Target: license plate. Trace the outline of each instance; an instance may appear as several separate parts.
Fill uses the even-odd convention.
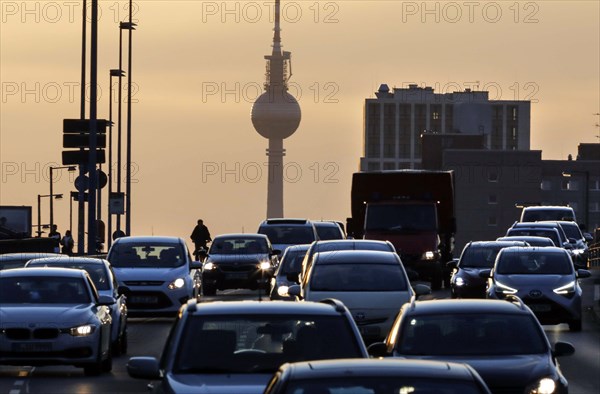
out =
[[[52,351],[52,343],[27,342],[12,343],[12,351],[17,352],[48,352]]]
[[[226,276],[227,279],[245,279],[247,278],[247,274],[245,273],[227,273]]]
[[[534,312],[547,312],[551,311],[551,306],[547,304],[532,304],[534,305],[529,305],[529,308]]]
[[[154,296],[131,296],[131,303],[138,304],[150,304],[157,303],[158,301],[158,297]]]

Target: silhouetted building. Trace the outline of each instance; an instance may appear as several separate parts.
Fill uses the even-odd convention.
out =
[[[392,93],[387,85],[383,84],[375,94],[376,98],[365,99],[364,118],[364,155],[361,159],[360,166],[361,171],[390,170],[408,168],[422,168],[422,144],[421,135],[425,133],[483,135],[484,147],[493,150],[521,150],[526,151],[530,149],[530,101],[508,100],[490,100],[487,91],[474,91],[467,89],[458,92],[438,94],[430,87],[420,87],[410,84],[408,88],[394,88]]]

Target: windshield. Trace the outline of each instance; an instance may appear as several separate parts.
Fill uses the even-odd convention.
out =
[[[407,283],[405,275],[400,264],[386,264],[368,263],[346,264],[319,264],[317,263],[311,276],[310,287],[311,291],[334,291],[343,292],[350,291],[354,292],[407,291]]]
[[[306,253],[306,249],[302,250],[293,250],[287,249],[286,253],[280,263],[278,273],[285,275],[289,273],[299,273],[301,270],[301,265],[303,260]]]
[[[496,268],[496,272],[503,275],[510,274],[538,274],[561,275],[567,275],[573,273],[572,263],[570,258],[566,254],[552,253],[547,254],[522,252],[516,253],[510,253],[501,255]]]
[[[566,223],[560,223],[560,225],[568,238],[572,238],[578,240],[583,239],[583,236],[577,224],[573,222],[572,224]]]
[[[320,240],[327,240],[342,239],[344,238],[340,228],[335,224],[331,225],[315,224],[316,231]]]
[[[507,232],[507,236],[534,236],[550,238],[554,243],[556,245],[561,245],[561,243],[557,231],[550,229],[538,228],[530,229],[516,228],[512,228]]]
[[[478,394],[482,393],[478,385],[473,381],[439,378],[435,379],[423,377],[419,378],[408,376],[402,376],[394,377],[387,373],[382,376],[361,376],[359,371],[356,377],[351,373],[347,376],[338,378],[326,377],[314,379],[293,379],[286,387],[284,394],[309,394],[320,393],[343,394],[363,394],[416,393],[461,394]]]
[[[89,264],[67,263],[49,263],[51,264],[40,262],[32,262],[27,265],[29,267],[38,267],[42,266],[51,267],[59,267],[85,270],[88,274],[92,280],[97,290],[110,290],[110,281],[108,277],[107,272],[104,266],[99,264]]]
[[[562,209],[558,209],[555,208],[551,209],[529,209],[524,212],[521,221],[524,222],[549,221],[563,220],[568,221],[573,221],[574,219],[573,210],[568,208]]]
[[[254,254],[263,254],[268,253],[268,247],[265,239],[250,238],[218,238],[213,241],[209,250],[209,254],[215,255]]]
[[[113,267],[121,268],[126,267],[131,267],[172,268],[182,266],[185,262],[185,253],[182,246],[177,243],[138,243],[128,242],[126,243],[119,243],[113,244],[108,259]]]
[[[227,315],[205,316],[189,316],[183,329],[183,334],[177,349],[173,368],[175,373],[274,373],[282,363],[288,362],[312,360],[362,357],[351,327],[342,315],[335,316],[313,315],[308,316],[298,315],[269,314],[235,316]]]
[[[535,354],[544,353],[547,349],[544,332],[539,327],[534,317],[526,314],[497,314],[480,313],[476,314],[449,314],[416,316],[405,321],[400,333],[396,347],[397,352],[402,355],[449,355],[456,356],[460,355],[469,356]]]
[[[267,235],[267,236],[272,244],[309,244],[316,240],[312,225],[310,226],[288,225],[267,225],[259,228],[259,233]]]
[[[492,268],[495,262],[496,257],[498,253],[503,247],[497,245],[491,246],[476,246],[470,245],[463,253],[460,259],[459,267],[464,268]]]
[[[392,204],[370,204],[367,206],[365,226],[365,230],[378,231],[395,231],[399,232],[422,231],[433,231],[437,229],[437,222],[436,209],[434,204],[406,204],[394,203]]]
[[[91,302],[90,295],[83,278],[57,277],[46,276],[34,277],[28,277],[8,277],[0,279],[0,304],[18,303],[33,304],[82,304]]]

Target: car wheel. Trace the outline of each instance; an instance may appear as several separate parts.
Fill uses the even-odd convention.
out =
[[[121,338],[119,345],[120,349],[120,354],[126,354],[128,349],[128,339],[127,326],[126,326]]]
[[[203,285],[202,288],[202,294],[205,296],[212,296],[216,295],[216,287],[208,285]]]
[[[580,319],[575,319],[577,320],[572,320],[568,322],[569,327],[570,331],[577,332],[582,330],[582,320]]]

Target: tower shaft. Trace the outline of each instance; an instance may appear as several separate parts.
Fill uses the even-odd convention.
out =
[[[283,171],[284,169],[283,156],[285,156],[285,150],[283,147],[283,139],[269,138],[269,148],[265,151],[268,158],[267,213],[267,218],[279,218],[284,217],[283,196]]]

